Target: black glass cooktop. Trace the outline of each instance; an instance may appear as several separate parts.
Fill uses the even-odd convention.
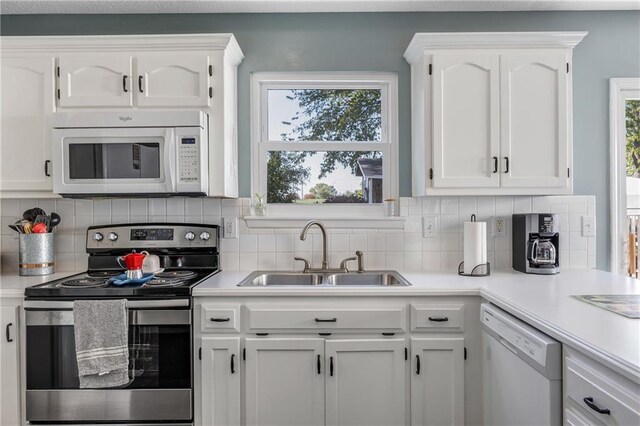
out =
[[[192,288],[210,276],[214,275],[217,271],[212,269],[194,270],[175,269],[164,271],[155,275],[153,279],[145,283],[139,284],[115,285],[109,281],[109,278],[122,274],[122,270],[92,271],[66,277],[31,287],[25,288],[25,297],[30,298],[85,298],[126,297],[130,298],[190,296]]]

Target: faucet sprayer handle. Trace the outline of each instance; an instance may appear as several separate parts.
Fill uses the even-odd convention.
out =
[[[363,258],[363,252],[359,250],[355,253],[357,258],[358,266],[357,272],[360,273],[364,273]]]

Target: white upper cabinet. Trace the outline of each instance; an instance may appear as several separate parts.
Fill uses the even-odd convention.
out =
[[[571,73],[572,49],[586,36],[585,32],[529,33],[417,33],[404,54],[411,67],[412,103],[412,145],[413,195],[517,195],[572,194],[572,124]]]
[[[60,56],[59,61],[59,106],[64,108],[119,107],[132,107],[132,94],[130,81],[132,68],[132,58],[126,55],[84,56]]]
[[[569,116],[568,101],[568,62],[566,53],[551,52],[543,54],[514,53],[501,55],[501,63],[502,129],[501,152],[503,159],[502,187],[531,187],[566,188],[569,184],[568,131]]]
[[[0,190],[10,195],[22,191],[52,191],[51,170],[51,149],[49,125],[54,108],[54,57],[3,57],[1,63],[1,82],[2,92],[1,101],[0,178]]]
[[[499,99],[499,57],[495,54],[433,54],[432,64],[433,70],[433,187],[499,187],[500,177],[496,170],[497,158],[500,154],[499,121],[500,108]]]
[[[205,54],[190,54],[188,55],[166,55],[140,56],[136,57],[136,64],[135,89],[137,93],[137,106],[142,107],[208,107],[210,98],[213,94],[209,84],[210,71],[214,73],[209,63],[209,57]]]
[[[208,163],[209,167],[208,197],[238,197],[237,112],[237,68],[244,56],[233,34],[175,34],[171,35],[74,36],[50,36],[0,37],[0,50],[2,74],[2,88],[0,182],[0,198],[32,198],[55,197],[50,176],[52,170],[62,165],[51,164],[51,117],[56,112],[104,110],[152,109],[157,108],[204,111],[209,117]]]

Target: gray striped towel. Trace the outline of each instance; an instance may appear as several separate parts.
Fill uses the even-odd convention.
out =
[[[129,359],[128,348],[128,317],[127,302],[124,298],[120,300],[80,300],[74,301],[73,310],[76,353],[79,374],[80,388],[108,388],[126,385],[129,381],[128,372]]]

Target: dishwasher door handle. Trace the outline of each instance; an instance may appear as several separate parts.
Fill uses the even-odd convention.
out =
[[[517,348],[512,344],[506,340],[501,337],[499,337],[498,340],[500,344],[501,344],[511,352],[515,354],[515,355],[519,355]]]

